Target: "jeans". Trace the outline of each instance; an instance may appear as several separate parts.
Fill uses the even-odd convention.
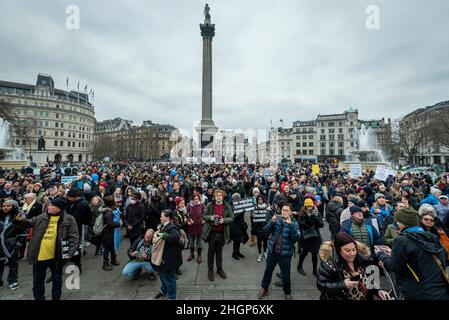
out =
[[[223,260],[222,255],[224,244],[224,234],[222,233],[211,232],[210,237],[208,251],[208,268],[213,270],[214,266],[214,256],[215,254],[217,270],[222,268],[222,262]]]
[[[269,252],[266,262],[266,267],[262,281],[261,286],[266,290],[268,290],[270,284],[272,279],[272,275],[275,268],[277,264],[279,264],[282,277],[283,289],[285,294],[291,294],[290,270],[291,266],[291,262],[292,256],[282,256],[279,254],[273,252]]]
[[[7,261],[9,261],[9,268],[8,279],[7,277],[8,284],[12,284],[13,283],[18,282],[18,270],[19,266],[18,261],[19,251],[17,248],[13,253],[11,257],[11,258],[1,261],[0,262],[0,283],[2,283],[4,268]]]
[[[33,293],[35,300],[45,300],[45,283],[46,271],[49,267],[51,272],[52,278],[52,300],[60,300],[62,292],[62,276],[63,268],[62,263],[56,267],[56,262],[55,258],[50,260],[40,261],[36,262],[33,266]]]
[[[103,251],[103,256],[104,260],[109,260],[109,253],[111,253],[111,259],[112,257],[115,253],[114,247],[111,248],[107,246],[104,246]]]
[[[133,277],[138,271],[142,268],[146,269],[148,273],[152,273],[153,269],[151,263],[146,261],[142,262],[139,262],[135,260],[132,260],[128,262],[128,263],[124,268],[122,272],[122,275],[129,278]]]
[[[162,285],[160,291],[162,294],[167,295],[168,300],[176,300],[176,275],[175,271],[166,272],[164,271],[160,271],[159,273],[159,277],[161,281]]]

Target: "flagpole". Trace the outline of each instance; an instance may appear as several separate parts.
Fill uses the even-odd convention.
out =
[[[78,80],[77,91],[77,102],[79,105],[79,82]]]
[[[66,92],[66,96],[67,100],[69,99],[68,96],[69,93],[68,88],[69,83],[69,79],[67,76],[66,85],[66,90],[67,88]]]

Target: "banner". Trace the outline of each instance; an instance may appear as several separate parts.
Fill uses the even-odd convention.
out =
[[[386,181],[389,175],[390,171],[391,170],[387,167],[382,165],[377,165],[377,166],[374,178],[381,181]]]
[[[253,211],[255,208],[253,198],[245,198],[245,199],[233,201],[233,204],[234,214],[237,214],[248,211]]]
[[[362,176],[362,171],[361,164],[351,164],[349,165],[350,173],[351,173],[353,178],[356,178]]]
[[[64,184],[68,183],[72,183],[72,182],[77,180],[77,176],[62,176],[61,179],[61,183]]]
[[[312,170],[313,174],[319,174],[320,171],[319,166],[320,165],[315,164],[313,165],[312,166]]]

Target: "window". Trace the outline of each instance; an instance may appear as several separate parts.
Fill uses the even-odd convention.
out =
[[[326,143],[325,142],[321,142],[320,144],[321,148],[325,148],[326,147]]]
[[[340,148],[343,148],[344,144],[343,142],[339,142],[338,144]]]
[[[350,146],[353,147],[354,147],[354,142],[350,142]]]
[[[81,148],[81,142],[79,142],[78,145],[79,148]]]
[[[339,149],[339,155],[344,155],[344,150],[343,149]]]
[[[305,147],[307,147],[307,143],[305,142],[303,142],[302,146]]]
[[[71,147],[71,141],[68,141],[67,145],[68,143],[68,147]]]
[[[321,134],[325,134],[325,129],[321,129]]]
[[[338,140],[344,140],[344,135],[343,134],[339,134],[338,136]]]
[[[59,119],[59,115],[60,114],[56,113],[56,119]]]
[[[60,134],[61,138],[62,137],[64,136],[64,132],[61,131]]]
[[[336,133],[335,132],[335,129],[329,129],[329,133],[332,134]]]
[[[302,150],[296,150],[296,155],[300,155],[301,154],[300,151]]]
[[[56,108],[59,109],[61,107],[58,105],[56,105]]]
[[[313,139],[313,135],[309,135],[309,139],[313,140],[311,139]]]
[[[351,120],[350,125],[353,126],[353,121],[352,122]]]
[[[313,132],[313,128],[309,128],[308,131],[309,132]]]
[[[313,150],[309,150],[309,155],[313,155]]]
[[[57,137],[59,133],[58,131],[55,131],[55,136]]]
[[[60,141],[60,145],[62,148],[63,144],[63,141]]]
[[[61,123],[61,128],[64,128],[64,123]]]
[[[343,128],[339,128],[339,133],[343,133]]]
[[[307,136],[303,135],[305,136],[302,136],[302,139],[305,140],[307,139]]]
[[[328,127],[334,127],[335,125],[335,123],[333,122],[329,122],[328,125]]]
[[[302,150],[302,154],[307,155],[307,150]]]
[[[340,120],[339,125],[340,126],[344,125],[343,124]]]
[[[59,123],[57,122],[55,122],[55,127],[58,128],[59,127]]]
[[[329,140],[335,140],[335,136],[333,135],[329,135]]]
[[[47,121],[45,121],[45,127],[49,127],[49,122]]]
[[[329,144],[332,149],[334,146],[334,142],[330,142]]]
[[[300,141],[299,143],[298,141],[296,144],[296,147],[300,147],[301,145]]]
[[[320,153],[322,154],[320,155],[325,155],[326,153],[325,149],[321,149]]]
[[[306,128],[302,128],[302,132],[307,132],[307,129]]]
[[[309,147],[313,147],[313,142],[309,142]]]
[[[58,146],[58,141],[56,139],[54,142],[54,146],[58,147],[56,146]]]
[[[329,151],[330,155],[334,155],[334,149],[330,149]]]
[[[296,139],[299,140],[300,140],[300,136],[296,136]]]
[[[16,139],[16,145],[20,145],[20,140],[18,139]]]

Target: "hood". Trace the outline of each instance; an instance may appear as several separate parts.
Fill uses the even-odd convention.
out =
[[[439,254],[443,249],[439,241],[436,241],[436,236],[435,236],[429,232],[422,233],[414,232],[410,232],[412,233],[408,233],[404,234],[407,238],[412,239],[419,243],[421,247],[421,249],[432,254]]]
[[[332,201],[330,201],[327,207],[328,207],[328,210],[333,211],[334,211],[339,208],[341,208],[344,206],[338,202]]]
[[[319,252],[320,259],[325,262],[334,259],[334,246],[332,241],[325,241],[321,246]],[[363,244],[357,241],[356,241],[358,253],[362,255],[368,257],[370,256],[371,252],[370,253],[370,248]]]

